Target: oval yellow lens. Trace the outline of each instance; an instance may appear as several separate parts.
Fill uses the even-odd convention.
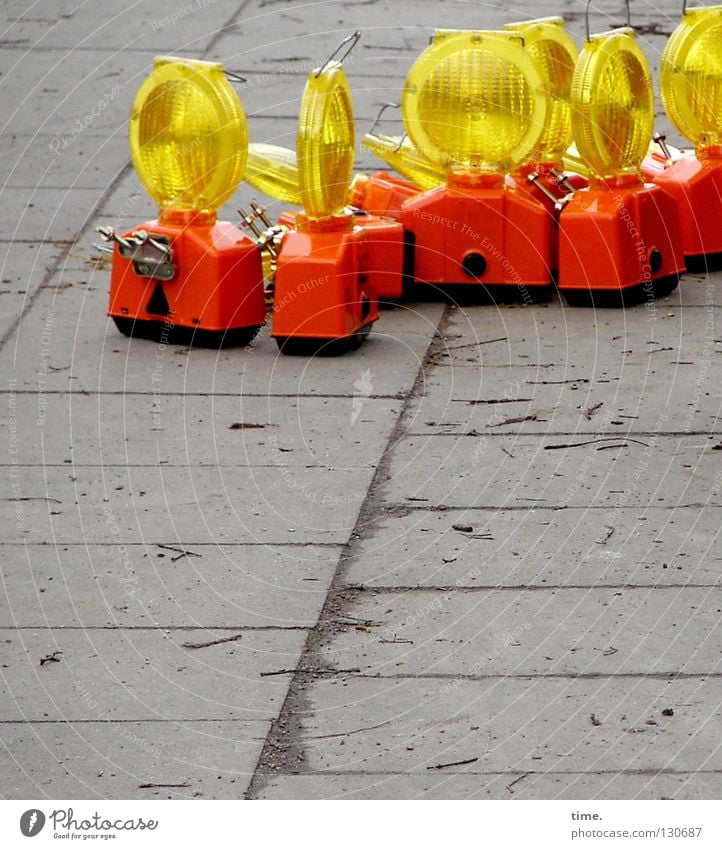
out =
[[[214,211],[232,195],[243,177],[248,145],[246,118],[240,101],[225,77],[220,64],[169,57],[157,57],[153,71],[140,87],[132,108],[129,139],[133,162],[142,183],[161,208],[194,211]]]
[[[660,73],[662,99],[667,113],[679,132],[700,148],[722,144],[722,6],[689,9],[667,43],[662,58]]]
[[[339,214],[346,204],[347,193],[352,177],[355,154],[355,135],[352,102],[348,81],[339,62],[331,62],[321,72],[313,71],[309,76],[302,99],[297,138],[297,158],[300,197],[306,214],[312,218],[323,218]]]
[[[439,33],[432,44],[419,56],[408,75],[402,95],[402,108],[405,127],[415,147],[427,158],[447,169],[457,168],[499,172],[505,172],[523,163],[533,152],[543,131],[547,113],[547,97],[542,88],[540,75],[530,55],[526,53],[518,36],[511,33],[459,32],[449,34]]]
[[[635,40],[633,30],[625,28],[594,36],[586,43],[577,63],[572,84],[572,123],[575,142],[581,156],[596,177],[605,178],[637,171],[647,152],[654,125],[655,107],[651,73],[646,58]]]
[[[525,48],[535,61],[542,78],[542,84],[549,97],[549,110],[543,132],[537,144],[534,156],[539,162],[557,163],[572,142],[572,130],[570,101],[572,80],[578,56],[576,45],[566,31],[563,18],[551,17],[511,24],[504,29],[514,30],[523,36]]]

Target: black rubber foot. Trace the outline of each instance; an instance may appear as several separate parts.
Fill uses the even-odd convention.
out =
[[[113,319],[119,331],[129,337],[144,339],[160,343],[218,349],[222,348],[247,346],[256,336],[262,325],[231,329],[223,331],[211,331],[195,328],[176,326],[163,321],[147,320],[139,320],[114,316]]]
[[[685,260],[688,272],[698,274],[705,274],[711,272],[722,270],[722,252],[710,254],[693,256],[686,256]]]
[[[440,285],[424,283],[416,283],[413,287],[411,296],[403,299],[418,302],[440,302],[458,306],[475,306],[513,303],[532,304],[547,302],[555,293],[555,286],[521,286],[505,284],[487,285],[480,283],[456,284],[446,284]]]
[[[274,337],[279,349],[282,354],[292,356],[311,356],[332,357],[339,356],[358,349],[369,335],[372,325],[368,324],[349,336],[335,339],[324,339],[300,337]]]
[[[679,284],[680,275],[672,275],[622,290],[610,291],[594,291],[587,289],[560,289],[569,305],[573,307],[618,308],[631,306],[665,297],[675,290]]]

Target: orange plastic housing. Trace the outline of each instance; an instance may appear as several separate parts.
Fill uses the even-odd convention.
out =
[[[685,269],[684,257],[678,231],[679,225],[675,200],[658,186],[642,183],[638,178],[631,176],[577,191],[560,216],[559,235],[559,287],[573,301],[574,294],[605,293],[617,294],[635,288],[639,295],[658,296],[674,288],[680,275]]]
[[[528,194],[506,186],[501,175],[480,175],[464,183],[457,177],[450,178],[449,184],[408,199],[403,205],[399,217],[415,246],[414,281],[433,284],[512,285],[522,290],[528,287],[547,287],[551,285],[552,245],[554,234],[554,221],[544,206]]]
[[[278,257],[275,284],[273,335],[284,353],[308,353],[309,344],[293,344],[315,342],[314,349],[321,353],[338,353],[358,346],[378,318],[378,288],[401,293],[404,243],[402,225],[365,216],[363,226],[356,226],[356,215],[314,222],[298,215],[297,228],[284,235]]]
[[[704,268],[713,258],[715,267],[722,258],[722,149],[717,149],[716,155],[706,155],[701,159],[689,152],[667,167],[656,157],[647,157],[642,167],[645,177],[661,187],[673,197],[677,204],[684,254],[690,268]]]
[[[173,252],[175,275],[168,281],[140,275],[132,260],[121,256],[116,242],[112,268],[109,313],[124,334],[146,338],[164,338],[170,341],[192,341],[196,344],[216,347],[249,343],[265,320],[265,309],[261,255],[255,243],[229,222],[187,223],[163,222],[152,220],[131,231],[145,230],[155,237],[167,237]]]
[[[370,177],[366,175],[357,175],[352,184],[349,195],[349,204],[359,209],[376,216],[386,216],[398,219],[405,201],[422,193],[422,189],[410,182],[392,175],[387,172],[381,171]]]

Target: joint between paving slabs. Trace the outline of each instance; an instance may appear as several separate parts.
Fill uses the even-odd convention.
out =
[[[312,712],[306,692],[308,685],[320,677],[331,677],[335,675],[358,674],[357,670],[336,670],[323,661],[322,650],[338,629],[357,622],[345,612],[357,594],[345,584],[348,569],[361,539],[373,533],[378,524],[386,515],[383,504],[383,489],[388,478],[392,455],[399,441],[406,434],[411,401],[422,389],[429,369],[433,368],[434,358],[444,344],[444,336],[453,314],[450,307],[445,307],[416,376],[412,390],[407,393],[358,515],[354,528],[340,555],[318,622],[310,631],[278,717],[272,724],[245,798],[257,798],[267,782],[278,774],[305,774],[310,772],[306,765],[303,741],[303,718]]]

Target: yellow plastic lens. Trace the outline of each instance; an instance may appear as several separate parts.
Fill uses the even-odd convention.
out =
[[[547,114],[547,98],[542,88],[540,75],[531,57],[525,51],[518,36],[512,33],[460,32],[454,33],[440,32],[413,65],[405,84],[402,101],[404,123],[413,144],[425,157],[447,169],[462,170],[507,171],[523,163],[533,153],[543,130]]]
[[[651,73],[646,59],[636,41],[632,30],[625,28],[593,36],[586,43],[575,70],[572,85],[572,122],[574,139],[580,155],[595,176],[605,178],[637,171],[647,152],[654,125],[655,109]]]
[[[663,53],[660,72],[661,94],[666,111],[679,132],[689,139],[699,148],[722,144],[722,6],[689,9],[685,14],[682,21],[670,38]]]
[[[537,144],[534,156],[539,162],[557,163],[572,141],[572,130],[570,102],[572,79],[578,55],[576,45],[565,30],[563,18],[551,17],[510,24],[505,29],[514,30],[523,36],[525,48],[535,61],[542,78],[542,84],[549,97],[549,110],[543,132]]]
[[[306,214],[312,218],[324,218],[341,213],[346,203],[347,192],[351,181],[355,154],[355,134],[351,95],[348,82],[340,63],[332,62],[327,65],[321,73],[314,71],[309,75],[301,105],[297,141],[297,154],[300,196]]]
[[[262,143],[251,143],[248,147],[248,155],[245,178],[248,183],[265,194],[283,202],[300,205],[302,204],[299,188],[299,179],[296,152],[279,146]]]
[[[446,182],[446,176],[444,170],[439,166],[428,160],[417,151],[409,140],[391,136],[366,134],[362,141],[362,145],[393,168],[402,176],[424,190],[432,189]]]
[[[129,136],[131,155],[140,180],[162,210],[214,211],[232,195],[243,177],[248,143],[246,120],[241,103],[224,75],[221,64],[169,57],[157,57],[153,71],[140,87],[132,108]]]

